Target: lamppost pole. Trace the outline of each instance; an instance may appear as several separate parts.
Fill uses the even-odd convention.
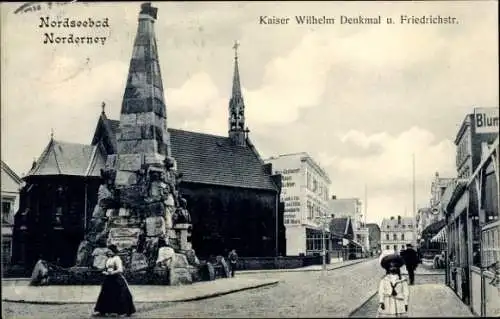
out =
[[[325,217],[323,217],[322,225],[323,231],[323,237],[322,235],[323,243],[323,268],[322,266],[323,271],[326,271],[326,246],[325,229]]]

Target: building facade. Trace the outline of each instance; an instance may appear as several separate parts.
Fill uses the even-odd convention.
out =
[[[398,252],[406,248],[406,244],[411,244],[415,247],[417,243],[416,236],[416,222],[414,218],[411,217],[393,216],[389,218],[384,218],[382,222],[380,227],[381,237],[380,242],[382,250],[393,250]]]
[[[286,249],[287,255],[292,256],[303,254],[308,255],[321,252],[323,248],[323,228],[327,226],[320,220],[326,216],[330,216],[328,204],[330,179],[326,172],[306,152],[301,153],[285,154],[269,158],[265,162],[271,164],[273,169],[273,174],[280,174],[282,177],[282,191],[281,196],[285,206],[284,211],[284,224],[286,228]],[[327,228],[325,236],[328,236],[329,231]],[[329,241],[326,241],[326,246],[329,247]]]
[[[374,254],[381,252],[381,230],[379,225],[374,223],[370,223],[366,224],[367,229],[368,227],[369,233],[369,238],[370,252]]]
[[[444,240],[446,236],[441,236],[440,232],[445,232],[445,215],[441,203],[446,190],[449,186],[453,184],[456,179],[445,177],[447,178],[440,177],[437,171],[431,185],[431,191],[429,203],[429,207],[419,209],[416,216],[417,226],[417,239],[422,253],[427,258],[434,258],[431,256],[441,253],[446,243]],[[440,241],[432,240],[440,233]]]
[[[467,306],[471,304],[471,267],[480,265],[481,247],[481,231],[480,210],[478,204],[479,200],[482,196],[480,187],[468,187],[471,178],[478,168],[484,156],[484,152],[498,137],[498,108],[475,108],[473,112],[466,115],[458,131],[455,139],[456,151],[456,159],[457,181],[446,189],[442,202],[447,228],[447,238],[448,242],[447,251],[450,262],[447,269],[447,282]]]
[[[17,212],[19,205],[19,189],[22,182],[19,176],[2,160],[1,163],[1,199],[2,219],[1,223],[2,229],[2,245],[1,249],[2,261],[2,272],[10,266],[12,249],[12,237],[15,213]]]
[[[329,208],[331,213],[338,217],[349,217],[352,221],[353,226],[354,230],[354,240],[360,244],[363,248],[364,253],[365,252],[369,251],[370,247],[369,236],[369,230],[365,224],[365,217],[362,210],[362,201],[358,198],[337,198],[334,194],[328,202]]]
[[[494,306],[500,303],[497,286],[486,286],[487,276],[494,277],[496,274],[487,271],[489,258],[487,251],[494,247],[488,247],[495,239],[495,231],[499,227],[494,225],[498,219],[498,192],[498,173],[494,173],[498,168],[498,153],[497,149],[499,124],[499,110],[497,106],[490,108],[475,108],[472,114],[467,114],[458,132],[455,141],[457,147],[456,160],[458,181],[446,190],[443,202],[446,217],[448,246],[448,254],[450,262],[447,266],[447,283],[476,314],[494,316],[499,314],[499,308]],[[487,289],[495,293],[488,295]]]

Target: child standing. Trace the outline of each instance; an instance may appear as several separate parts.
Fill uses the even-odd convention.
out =
[[[393,260],[385,267],[387,272],[385,276],[380,281],[378,294],[379,296],[379,308],[377,317],[408,317],[409,286],[407,280],[401,276],[400,269],[403,263]]]

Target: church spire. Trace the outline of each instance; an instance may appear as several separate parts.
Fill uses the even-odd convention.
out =
[[[230,99],[229,106],[229,138],[239,145],[245,145],[246,137],[246,133],[249,131],[245,129],[245,117],[244,110],[245,108],[241,88],[239,71],[238,58],[238,51],[239,45],[238,41],[235,41],[233,48],[235,52],[234,61],[234,70],[232,88],[232,95]]]

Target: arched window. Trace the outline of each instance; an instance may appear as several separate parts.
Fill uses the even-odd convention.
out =
[[[395,232],[393,235],[393,240],[397,240],[397,235]]]
[[[389,234],[387,232],[386,236],[386,240],[389,240]]]
[[[403,232],[401,235],[401,240],[405,240],[405,237]]]

